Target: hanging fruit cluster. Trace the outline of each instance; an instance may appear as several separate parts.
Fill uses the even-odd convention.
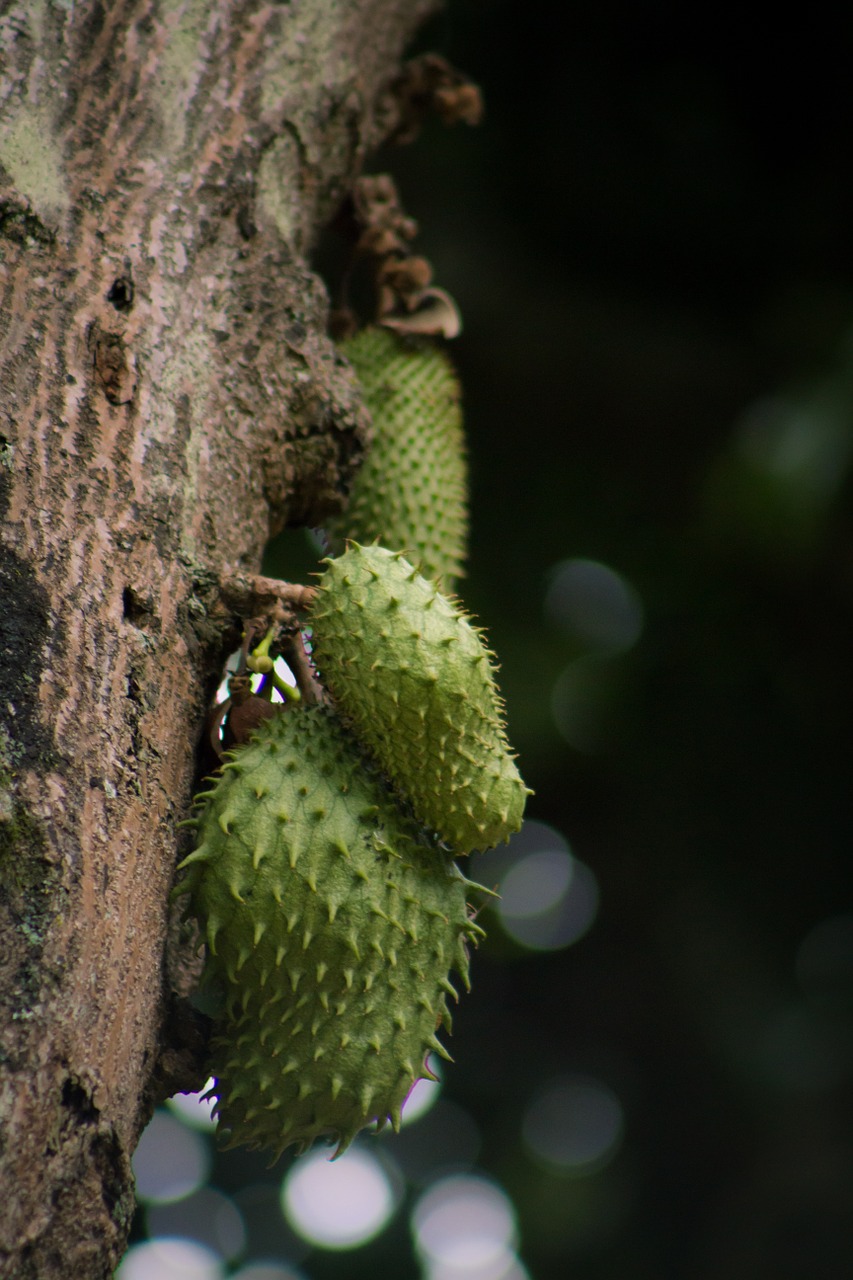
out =
[[[365,1125],[399,1124],[402,1105],[416,1080],[431,1077],[427,1054],[448,1056],[436,1032],[451,1025],[447,997],[457,998],[453,974],[468,988],[468,948],[482,936],[467,898],[485,892],[462,875],[453,857],[490,847],[519,829],[527,793],[508,746],[491,653],[450,591],[463,568],[467,530],[466,471],[458,387],[449,359],[431,340],[371,327],[341,344],[359,378],[374,425],[374,443],[344,512],[328,530],[332,553],[316,591],[303,593],[309,607],[298,625],[311,638],[311,683],[300,638],[299,651],[305,695],[273,710],[271,632],[255,649],[244,643],[244,673],[233,682],[226,727],[233,745],[211,789],[197,796],[196,849],[181,863],[181,884],[207,944],[206,980],[221,999],[213,1041],[216,1112],[232,1143],[281,1151],[329,1137],[341,1152]],[[266,695],[250,692],[248,672],[264,672]]]

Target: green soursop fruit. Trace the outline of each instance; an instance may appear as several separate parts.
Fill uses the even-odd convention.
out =
[[[467,478],[459,384],[447,354],[429,340],[411,341],[380,327],[369,327],[339,345],[356,372],[373,421],[374,437],[370,450],[355,478],[345,513],[325,526],[331,554],[342,553],[346,539],[367,543],[375,541],[406,554],[422,573],[451,592],[463,570],[467,541]]]
[[[468,987],[467,945],[483,934],[469,917],[465,890],[474,886],[399,808],[390,792],[331,710],[314,707],[265,720],[249,743],[235,750],[212,790],[199,797],[198,847],[181,865],[186,877],[176,892],[187,893],[209,948],[205,978],[224,993],[224,1010],[214,1029],[213,1068],[218,1119],[231,1133],[231,1143],[272,1149],[278,1155],[292,1143],[304,1150],[315,1138],[331,1137],[342,1151],[360,1129],[374,1122],[399,1124],[401,1107],[415,1080],[431,1076],[425,1061],[430,1049],[447,1056],[435,1033],[450,1021],[445,997],[457,995],[448,975],[454,967]]]
[[[416,818],[460,853],[489,848],[520,828],[527,790],[517,770],[505,736],[502,703],[496,687],[491,657],[479,633],[454,602],[441,593],[401,555],[379,546],[363,547],[354,543],[343,556],[327,562],[310,615],[316,664],[341,713],[402,796],[408,800]]]

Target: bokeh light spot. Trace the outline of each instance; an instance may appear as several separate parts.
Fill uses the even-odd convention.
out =
[[[214,1253],[198,1243],[182,1239],[159,1238],[131,1246],[116,1272],[116,1280],[222,1280],[224,1272],[219,1260]]]
[[[544,850],[530,855],[509,870],[503,882],[501,890],[501,908],[506,916],[515,919],[524,919],[536,916],[551,910],[565,895],[569,889],[573,874],[573,859],[567,852]]]
[[[201,1134],[190,1129],[175,1117],[164,1110],[157,1110],[143,1133],[132,1160],[138,1198],[142,1201],[157,1204],[173,1202],[190,1195],[207,1180],[210,1166],[210,1152],[208,1144]]]
[[[622,576],[606,565],[594,560],[575,558],[563,561],[553,569],[545,600],[545,615],[569,635],[594,651],[623,652],[632,647],[639,639],[643,626],[643,609],[638,595]]]
[[[434,1055],[429,1055],[427,1062],[427,1068],[439,1078],[433,1081],[423,1077],[417,1081],[410,1091],[402,1108],[401,1125],[404,1127],[423,1117],[436,1103],[441,1092],[441,1071]]]
[[[287,1175],[282,1186],[282,1207],[289,1224],[303,1238],[326,1249],[346,1249],[361,1245],[372,1239],[386,1226],[396,1207],[395,1192],[385,1168],[373,1155],[357,1148],[352,1148],[335,1162],[322,1152],[311,1154],[300,1160]]]
[[[230,1280],[303,1280],[303,1273],[288,1266],[272,1262],[259,1262],[247,1264],[231,1275]]]
[[[845,475],[849,462],[851,446],[848,396],[825,386],[822,393],[802,401],[782,395],[761,398],[750,406],[739,423],[735,441],[738,454],[758,469],[780,480],[798,486],[805,496],[828,497],[835,491]]]
[[[442,1179],[422,1194],[413,1211],[412,1225],[417,1247],[434,1273],[436,1268],[452,1269],[468,1276],[496,1278],[506,1273],[514,1259],[513,1249],[516,1236],[515,1210],[506,1195],[498,1186],[482,1177],[467,1175],[457,1175]]]
[[[616,1094],[602,1082],[580,1076],[567,1076],[550,1083],[536,1095],[525,1111],[522,1122],[522,1136],[530,1152],[549,1167],[574,1174],[595,1173],[611,1158],[620,1144],[624,1125],[623,1109]]]
[[[567,664],[554,682],[550,701],[552,718],[557,729],[564,741],[576,750],[585,754],[594,754],[605,749],[614,738],[620,703],[623,697],[621,686],[621,661],[610,656],[594,654],[581,657]]]
[[[212,1108],[214,1104],[214,1098],[203,1099],[203,1096],[215,1082],[209,1079],[203,1090],[195,1093],[181,1093],[174,1095],[166,1101],[166,1106],[185,1123],[202,1131],[212,1132],[216,1127],[216,1121],[212,1114]]]
[[[536,950],[556,950],[574,943],[589,930],[597,914],[599,895],[597,880],[589,867],[562,850],[542,850],[527,855],[509,869],[501,885],[498,912],[502,924],[508,935],[523,946]]]
[[[513,1251],[505,1249],[485,1262],[474,1266],[456,1265],[446,1262],[427,1260],[423,1274],[423,1280],[529,1280],[529,1274]]]
[[[240,1211],[229,1197],[214,1188],[204,1187],[191,1195],[175,1203],[148,1206],[146,1221],[149,1235],[153,1237],[183,1237],[203,1245],[223,1259],[232,1260],[243,1252],[246,1241],[246,1230]]]
[[[508,871],[523,857],[543,850],[569,852],[569,845],[564,836],[553,827],[543,822],[529,818],[524,820],[521,829],[510,837],[506,845],[499,845],[489,851],[471,854],[472,875],[480,882],[492,888],[500,888]]]

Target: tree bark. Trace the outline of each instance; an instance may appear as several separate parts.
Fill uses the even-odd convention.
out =
[[[110,1276],[123,1251],[134,1203],[129,1157],[158,1097],[194,1084],[200,1061],[191,1021],[178,1016],[186,956],[170,959],[168,895],[195,776],[196,745],[236,622],[218,590],[227,575],[257,571],[267,538],[286,524],[316,524],[338,506],[367,440],[367,420],[347,367],[325,335],[327,296],[306,263],[312,242],[395,117],[388,88],[405,44],[434,0],[23,0],[0,2],[0,629],[0,1275],[18,1280]]]

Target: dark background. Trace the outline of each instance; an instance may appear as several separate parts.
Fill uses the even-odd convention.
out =
[[[434,28],[434,43],[484,87],[488,115],[478,131],[430,129],[412,149],[388,159],[441,280],[461,302],[467,329],[454,347],[465,389],[473,475],[472,559],[466,598],[487,626],[501,660],[512,735],[534,795],[527,813],[558,828],[600,880],[601,908],[590,934],[564,952],[538,957],[487,945],[476,958],[474,994],[460,1010],[447,1089],[476,1115],[486,1136],[480,1165],[500,1177],[519,1207],[523,1258],[535,1277],[839,1277],[853,1275],[853,1096],[853,915],[815,974],[802,974],[802,943],[819,924],[851,911],[849,727],[852,575],[849,462],[853,436],[853,293],[850,75],[843,68],[843,24],[818,5],[793,22],[656,4],[575,3],[526,6],[507,2],[456,4]],[[561,740],[550,709],[553,683],[579,651],[543,614],[550,569],[570,556],[598,559],[625,575],[642,599],[646,625],[638,644],[601,674],[592,697],[597,750],[580,753]],[[518,1143],[519,1111],[542,1076],[559,1069],[587,1072],[615,1087],[626,1111],[625,1141],[611,1164],[590,1179],[562,1179],[537,1171]],[[767,410],[765,450],[744,446],[745,427]]]
[[[457,0],[422,38],[483,86],[488,111],[479,129],[430,123],[414,146],[386,152],[370,167],[391,173],[421,230],[416,244],[461,306],[466,328],[452,349],[464,386],[473,485],[472,554],[463,594],[500,655],[511,737],[533,796],[527,814],[561,832],[600,884],[599,915],[584,938],[558,952],[532,953],[507,940],[492,912],[483,916],[491,937],[473,960],[474,991],[459,1007],[444,1094],[474,1117],[483,1137],[477,1168],[503,1185],[519,1211],[520,1255],[533,1280],[820,1280],[853,1276],[853,910],[850,873],[851,453],[853,449],[853,262],[849,51],[841,17],[813,5],[794,19],[680,6]],[[575,1072],[605,1082],[624,1108],[623,1140],[608,1163],[585,1176],[546,1170],[521,1141],[521,1114],[543,1079]],[[576,557],[603,562],[630,583],[643,605],[643,631],[623,653],[596,653],[544,609],[556,565]],[[314,1253],[299,1265],[313,1278],[418,1275],[404,1214],[373,1244],[346,1254]],[[558,729],[552,694],[562,672],[580,659],[583,727],[581,748]],[[218,1160],[213,1181],[228,1191],[264,1167],[235,1154]]]
[[[527,815],[555,826],[598,876],[600,914],[587,936],[564,951],[536,957],[493,940],[474,958],[475,991],[459,1012],[446,1091],[472,1111],[485,1133],[480,1163],[510,1191],[520,1212],[521,1256],[536,1279],[840,1277],[853,1276],[853,910],[850,873],[851,451],[853,447],[853,184],[850,179],[852,100],[842,21],[818,5],[794,20],[676,6],[578,2],[531,5],[497,1],[453,4],[428,40],[483,85],[488,113],[479,130],[430,128],[413,148],[386,157],[442,283],[459,299],[467,327],[454,348],[465,390],[473,476],[472,558],[464,597],[486,625],[500,659],[512,737],[534,794]],[[555,563],[577,556],[605,562],[632,583],[643,603],[645,630],[627,654],[592,665],[588,710],[592,748],[580,752],[561,739],[552,712],[553,683],[582,649],[544,614],[544,599]],[[519,1143],[520,1112],[540,1079],[561,1070],[586,1072],[614,1087],[625,1109],[624,1142],[607,1168],[582,1180],[541,1172]]]

